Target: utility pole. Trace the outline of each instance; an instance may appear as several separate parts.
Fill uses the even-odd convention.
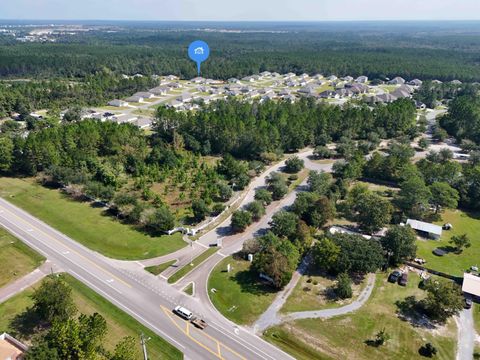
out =
[[[147,339],[143,333],[141,333],[141,343],[143,351],[144,359],[144,360],[148,360],[147,350],[146,346],[146,342],[150,340],[152,338],[148,337]]]

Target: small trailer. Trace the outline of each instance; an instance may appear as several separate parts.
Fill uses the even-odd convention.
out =
[[[192,320],[191,318],[191,323],[196,327],[203,330],[204,329],[208,326],[206,322],[202,319],[195,317]]]

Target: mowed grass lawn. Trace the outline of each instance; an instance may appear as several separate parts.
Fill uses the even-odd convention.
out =
[[[282,313],[317,310],[344,306],[355,300],[363,289],[366,283],[365,279],[358,284],[352,283],[353,296],[351,299],[339,300],[335,298],[332,288],[336,284],[336,280],[333,278],[324,276],[311,271],[306,275],[302,276],[280,311]]]
[[[186,246],[180,233],[169,236],[151,236],[137,230],[131,226],[123,224],[110,216],[103,215],[103,210],[92,206],[88,203],[75,201],[69,198],[59,190],[48,189],[38,184],[32,179],[3,178],[0,181],[0,196],[16,205],[77,241],[92,249],[109,257],[128,260],[150,258],[167,254]]]
[[[140,345],[139,336],[142,332],[147,336],[152,338],[148,341],[148,351],[151,359],[182,359],[183,355],[180,351],[158,336],[131,317],[119,309],[74,278],[66,274],[64,274],[65,279],[72,288],[72,294],[75,302],[80,313],[90,314],[97,312],[106,319],[108,327],[108,332],[105,338],[105,347],[109,350],[113,350],[118,341],[126,336],[131,336],[138,339],[138,360],[143,359]],[[30,339],[24,335],[17,333],[10,325],[13,318],[27,309],[32,303],[30,297],[35,288],[29,288],[4,303],[0,304],[0,333],[4,331],[14,334],[28,343]]]
[[[426,240],[422,239],[417,241],[417,256],[427,260],[426,267],[441,271],[456,276],[462,276],[464,271],[468,269],[472,266],[480,266],[480,214],[475,214],[469,213],[459,210],[447,210],[442,215],[442,220],[436,224],[452,223],[454,229],[443,232],[440,240]],[[467,234],[471,242],[471,247],[463,250],[462,254],[456,254],[455,252],[451,252],[441,257],[435,255],[431,252],[438,247],[443,247],[447,248],[452,246],[449,242],[451,237],[455,235],[461,235]]]
[[[39,254],[27,246],[4,229],[0,227],[0,287],[27,274],[42,264],[45,259]]]
[[[276,291],[272,288],[259,281],[258,276],[249,270],[250,262],[232,257],[230,256],[221,261],[214,269],[211,274],[208,283],[208,292],[211,300],[215,307],[228,319],[238,324],[252,324],[268,307],[273,301],[276,295]],[[232,268],[229,274],[226,270],[229,263]],[[212,288],[216,289],[215,293],[210,292]]]
[[[402,287],[396,284],[387,283],[385,274],[377,275],[375,287],[370,298],[362,308],[353,313],[329,319],[313,319],[299,320],[283,324],[266,330],[264,338],[280,347],[300,360],[321,359],[366,359],[370,360],[379,359],[423,359],[418,353],[418,349],[427,342],[431,342],[438,350],[436,359],[449,360],[455,358],[456,336],[456,327],[452,318],[446,325],[432,330],[413,326],[407,321],[402,320],[396,315],[397,308],[395,302],[411,295],[415,295],[419,299],[425,296],[423,291],[418,288],[419,276],[414,273],[410,273],[407,287]],[[391,337],[384,346],[377,347],[368,346],[365,341],[371,339],[383,328]]]

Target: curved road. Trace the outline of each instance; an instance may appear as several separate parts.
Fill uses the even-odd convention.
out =
[[[171,287],[167,282],[144,271],[141,262],[123,262],[107,258],[87,248],[3,199],[0,199],[0,224],[28,245],[42,254],[57,268],[69,273],[139,321],[182,351],[187,359],[256,359],[275,360],[292,359],[292,357],[274,346],[263,340],[247,329],[238,326],[225,319],[211,306],[206,289],[198,285],[196,297],[190,297],[178,289],[182,286]],[[273,212],[292,203],[295,197],[295,190],[281,201],[269,206],[268,213],[261,221],[253,225],[243,234],[229,236],[225,229],[229,225],[230,219],[225,220],[220,227],[203,235],[198,242],[198,247],[207,246],[222,237],[223,249],[181,281],[186,283],[193,280],[200,284],[206,284],[209,270],[226,255],[234,253],[241,248],[243,241],[262,228],[266,228]],[[197,330],[170,313],[176,305],[185,306],[206,320],[209,325],[204,331]],[[279,170],[283,163],[274,166],[252,182],[242,206],[253,199],[255,188],[263,185],[266,176],[272,171]],[[181,261],[189,261],[191,248],[187,247],[166,257],[177,257]],[[311,150],[299,154],[312,168],[327,169],[332,165],[319,165],[308,160]]]
[[[244,241],[267,229],[272,216],[277,211],[292,204],[296,196],[306,182],[282,199],[267,206],[267,214],[258,222],[251,225],[243,234],[229,234],[230,216],[215,229],[201,236],[192,247],[188,246],[174,253],[156,259],[140,262],[129,262],[109,259],[89,249],[78,243],[5,200],[0,198],[0,224],[30,246],[42,254],[55,266],[69,273],[139,321],[182,351],[187,359],[257,359],[274,360],[293,359],[289,355],[255,335],[251,329],[240,327],[224,318],[211,304],[207,291],[207,283],[210,272],[223,258],[241,250]],[[179,267],[188,264],[192,258],[220,240],[222,244],[221,250],[212,256],[173,286],[169,285],[166,280],[148,273],[143,269],[146,264],[157,264],[176,259]],[[209,325],[204,331],[197,330],[170,313],[176,305],[185,306],[206,320]],[[243,206],[253,200],[255,189],[265,186],[265,178],[273,171],[278,171],[284,165],[284,161],[273,166],[252,181],[240,205]],[[305,161],[305,167],[312,170],[331,171],[333,163],[318,163],[310,160],[312,149],[296,154]],[[196,297],[191,297],[181,291],[190,282],[196,283]]]

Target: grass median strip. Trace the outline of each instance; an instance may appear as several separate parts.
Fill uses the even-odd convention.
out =
[[[168,262],[153,266],[145,267],[144,269],[154,275],[158,275],[161,273],[176,262],[178,260],[173,260]]]
[[[219,248],[217,247],[211,247],[205,251],[195,258],[193,260],[191,264],[188,264],[181,268],[170,277],[168,279],[168,283],[172,284],[176,282],[182,278],[187,274],[198,266],[204,261],[219,250]]]

